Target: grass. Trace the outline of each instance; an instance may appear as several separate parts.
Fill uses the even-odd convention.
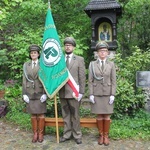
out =
[[[140,139],[145,140],[150,140],[150,117],[149,120],[144,119],[140,118],[130,118],[126,117],[122,120],[113,120],[112,123],[110,133],[110,137],[112,137],[114,139],[125,139],[142,140]]]

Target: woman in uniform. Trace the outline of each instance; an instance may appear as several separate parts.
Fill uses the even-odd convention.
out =
[[[116,86],[116,71],[114,63],[108,60],[107,55],[108,57],[108,44],[105,42],[101,42],[96,45],[96,49],[98,57],[99,58],[95,61],[90,62],[89,69],[89,76],[88,80],[89,84],[89,93],[91,104],[91,112],[95,114],[97,114],[97,125],[99,132],[100,138],[99,136],[98,143],[100,145],[104,144],[105,146],[109,145],[109,141],[108,137],[110,125],[111,122],[110,117],[113,112],[114,105],[113,104],[115,98]]]
[[[27,62],[24,63],[23,68],[23,80],[22,84],[23,90],[23,99],[26,103],[26,106],[27,112],[31,114],[31,121],[33,133],[34,133],[33,136],[32,142],[34,143],[38,141],[39,143],[43,142],[43,136],[44,126],[45,120],[44,113],[46,113],[46,102],[47,96],[45,93],[43,86],[38,77],[39,63],[38,59],[40,56],[40,47],[37,45],[34,44],[29,46],[29,57],[31,60]]]

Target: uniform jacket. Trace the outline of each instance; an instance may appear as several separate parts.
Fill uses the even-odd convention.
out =
[[[114,63],[108,60],[107,59],[104,66],[104,70],[102,71],[99,61],[99,59],[95,60],[97,61],[92,61],[89,66],[89,95],[104,96],[115,95],[116,89],[116,71]],[[100,78],[103,77],[103,79],[99,80],[96,78]]]
[[[42,95],[46,93],[45,92],[43,86],[38,77],[39,64],[38,63],[34,70],[33,72],[32,65],[32,61],[29,62],[26,62],[23,67],[24,68],[23,71],[24,69],[23,76],[23,84],[22,82],[23,86],[22,84],[23,89],[22,91],[23,95],[27,95],[28,96],[30,100],[39,100]],[[26,76],[29,78],[27,79]],[[31,83],[30,81],[34,81],[32,82]],[[29,82],[28,80],[29,79],[30,80]]]
[[[85,71],[85,67],[84,58],[76,55],[74,53],[70,62],[69,67],[68,69],[70,73],[79,87],[79,93],[84,94],[85,88],[85,82],[86,78]],[[68,84],[66,84],[66,85],[62,87],[62,88],[59,92],[60,99],[61,98],[73,98],[72,94],[73,92]]]

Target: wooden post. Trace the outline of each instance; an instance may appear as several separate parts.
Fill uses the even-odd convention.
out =
[[[55,115],[56,129],[56,133],[57,143],[59,143],[59,132],[58,123],[58,119],[57,106],[57,99],[55,94],[54,98],[55,104]]]

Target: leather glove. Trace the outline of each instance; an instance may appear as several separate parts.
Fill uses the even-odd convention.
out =
[[[29,97],[27,95],[23,95],[23,100],[27,103],[29,103]]]
[[[90,99],[89,97],[90,102],[94,104],[95,103],[94,96],[95,95],[90,95]]]
[[[43,94],[40,99],[41,103],[45,102],[47,99],[47,95],[45,94]]]
[[[114,96],[110,96],[109,104],[111,104],[109,105],[113,104],[115,97]]]
[[[84,95],[79,93],[78,100],[78,102],[81,101],[82,97],[84,97],[82,96]]]

